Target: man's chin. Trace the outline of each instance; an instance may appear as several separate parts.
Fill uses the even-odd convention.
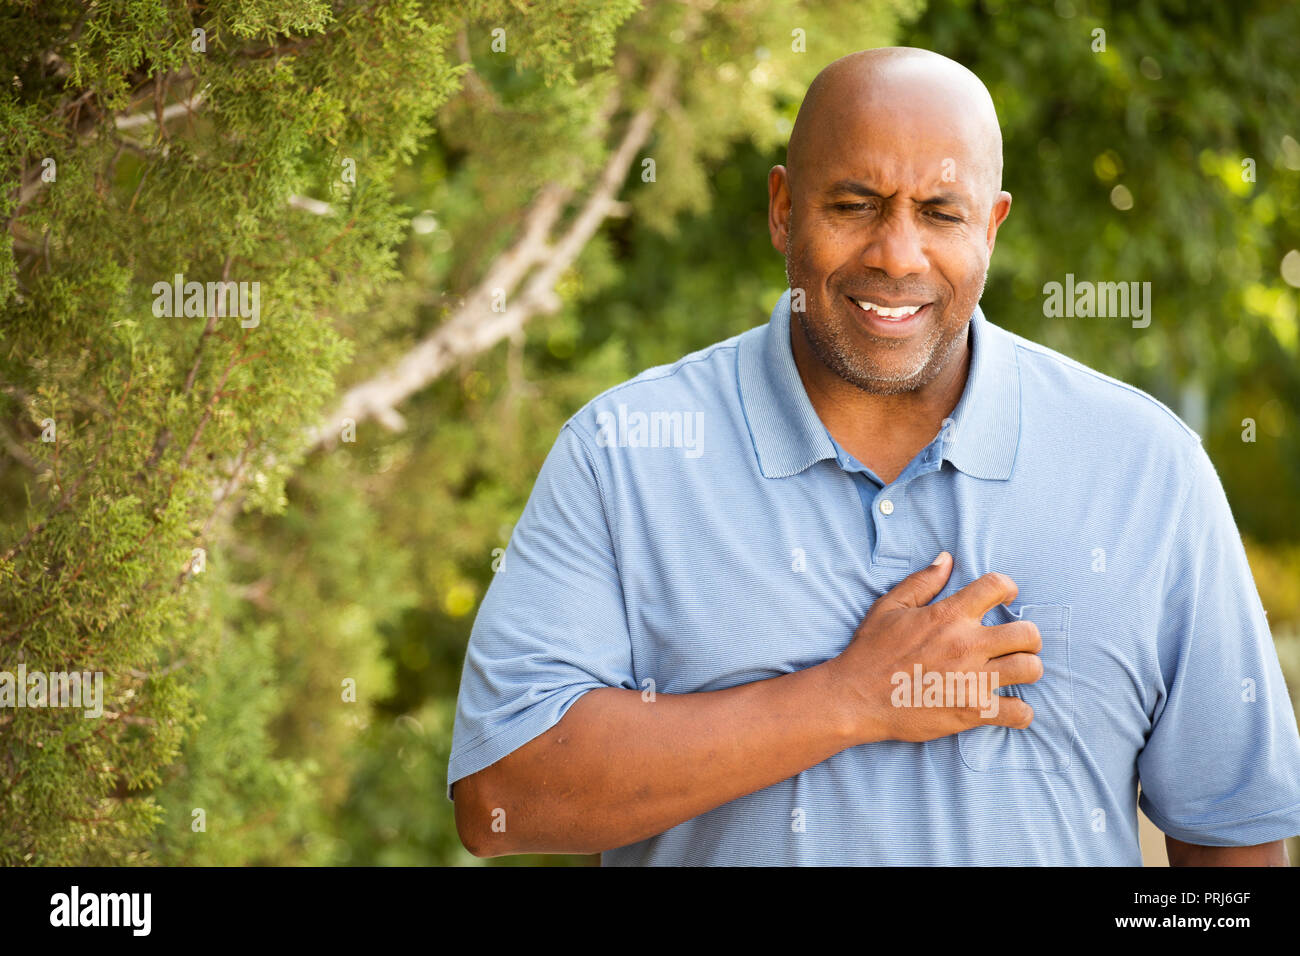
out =
[[[899,354],[899,349],[886,346],[880,350],[880,361],[864,362],[860,356],[837,354],[832,357],[824,356],[823,361],[838,377],[862,391],[874,395],[895,395],[915,391],[924,387],[934,377],[930,365],[931,355],[915,356],[910,361],[908,356]],[[863,348],[862,352],[871,351]]]
[[[870,394],[880,396],[909,394],[918,391],[931,380],[922,374],[916,374],[904,377],[877,376],[868,378],[857,377],[844,379],[861,391]]]
[[[913,339],[885,339],[867,338],[855,355],[838,354],[834,364],[830,366],[841,378],[863,391],[875,395],[899,395],[923,389],[937,378],[951,352],[953,343],[935,342],[928,336],[923,335]],[[855,337],[851,336],[845,342],[853,342]]]

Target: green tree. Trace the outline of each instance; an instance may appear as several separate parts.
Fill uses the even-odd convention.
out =
[[[395,278],[394,256],[409,216],[394,197],[393,178],[430,134],[435,111],[458,89],[463,70],[453,48],[461,17],[453,3],[219,2],[200,4],[116,0],[109,2],[6,3],[0,15],[5,83],[0,96],[6,237],[1,247],[0,415],[6,448],[0,602],[0,660],[7,669],[102,671],[106,684],[105,718],[95,722],[58,708],[16,709],[0,715],[0,863],[124,862],[143,859],[147,839],[165,815],[157,795],[183,746],[188,797],[174,806],[169,823],[192,834],[189,809],[225,793],[229,803],[205,809],[224,834],[263,824],[301,833],[285,819],[310,819],[313,796],[297,783],[317,765],[273,733],[322,710],[321,700],[284,700],[342,678],[380,675],[372,631],[390,604],[376,601],[329,623],[335,639],[296,634],[287,642],[323,650],[300,674],[286,661],[277,626],[250,627],[228,608],[241,583],[226,571],[239,547],[227,524],[234,509],[274,516],[286,507],[284,488],[352,350],[347,332],[363,318],[371,336],[387,323],[366,309]],[[578,64],[602,60],[628,4],[591,5],[576,16],[556,2],[536,8],[539,35],[514,56],[523,68],[563,78]],[[238,316],[196,296],[177,314],[157,288],[179,274],[185,282],[251,283]],[[515,5],[477,4],[478,14],[508,24],[521,23]],[[253,839],[248,857],[286,858],[281,847]],[[232,760],[254,762],[242,780],[221,778]],[[351,559],[342,540],[325,561],[345,569]],[[357,705],[363,727],[381,676]],[[310,585],[297,598],[312,606]]]

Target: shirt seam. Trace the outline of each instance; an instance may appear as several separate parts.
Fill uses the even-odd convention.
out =
[[[564,427],[571,428],[579,442],[583,455],[591,469],[596,483],[607,533],[610,537],[611,548],[615,561],[615,571],[621,583],[623,562],[619,549],[619,538],[621,531],[616,512],[611,513],[604,482],[601,475],[601,464],[596,455],[591,452],[589,439],[594,441],[578,421],[571,419]]]
[[[1016,384],[1015,411],[1017,426],[1016,441],[1011,460],[1007,470],[1007,480],[1014,478],[1014,469],[1019,457],[1019,452],[1025,429],[1024,400],[1024,371],[1019,350],[1016,347],[1013,351],[1016,367]],[[1016,345],[1013,339],[1012,345]]]
[[[1161,613],[1155,643],[1156,669],[1162,684],[1165,672],[1161,658],[1161,638],[1164,632],[1164,624],[1167,612],[1168,581],[1169,569],[1172,562],[1176,536],[1182,526],[1185,512],[1195,478],[1196,465],[1194,455],[1188,456],[1194,460],[1185,462],[1187,473],[1177,507],[1174,512],[1175,518],[1171,523],[1162,548],[1163,554],[1160,576],[1160,585],[1157,593],[1161,596]],[[1171,688],[1165,688],[1164,703],[1167,705]],[[1152,720],[1152,729],[1161,715],[1156,713]],[[1195,442],[1199,445],[1200,440],[1198,436]],[[1191,652],[1190,645],[1187,650],[1189,656]]]
[[[1012,334],[1012,343],[1018,352],[1023,351],[1032,353],[1052,362],[1065,369],[1075,371],[1104,384],[1134,395],[1161,412],[1177,425],[1188,437],[1200,441],[1200,436],[1163,403],[1149,394],[1134,386],[1099,372],[1030,340]]]
[[[631,676],[635,685],[637,681],[636,643],[632,636],[632,625],[629,613],[625,582],[623,572],[624,562],[620,547],[621,535],[621,523],[617,510],[610,507],[605,482],[602,478],[602,464],[599,456],[591,451],[588,433],[575,417],[563,426],[572,428],[596,482],[602,513],[614,560],[614,570],[623,607],[623,614],[628,643],[628,658],[631,664]]]

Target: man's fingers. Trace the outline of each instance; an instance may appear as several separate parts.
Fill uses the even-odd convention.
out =
[[[988,659],[990,660],[1019,652],[1038,654],[1042,648],[1042,638],[1037,626],[1032,621],[1022,620],[996,625],[984,625],[978,632]]]
[[[1045,671],[1041,657],[1034,653],[1017,652],[990,660],[987,670],[997,675],[998,687],[1016,684],[1034,683],[1042,677]]]
[[[1028,727],[1032,721],[1034,715],[1032,707],[1019,698],[1008,696],[995,695],[997,699],[996,713],[990,715],[984,712],[980,712],[980,724],[985,725],[1005,726],[1010,728],[1023,729]]]
[[[876,605],[884,605],[883,609],[916,608],[929,604],[945,585],[952,571],[952,556],[943,550],[932,564],[906,577],[877,601]]]
[[[937,604],[936,607],[948,605],[960,615],[978,620],[996,605],[1013,602],[1018,594],[1018,587],[1008,575],[998,572],[988,572]]]

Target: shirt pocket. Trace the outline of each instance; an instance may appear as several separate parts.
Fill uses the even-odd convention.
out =
[[[967,767],[973,771],[1018,770],[1061,772],[1070,768],[1075,729],[1074,696],[1070,656],[1071,604],[1031,604],[1022,606],[1019,618],[1008,610],[1009,620],[1028,620],[1035,623],[1041,635],[1044,674],[1037,682],[1002,686],[997,694],[1019,697],[1032,707],[1035,715],[1029,727],[1024,729],[982,725],[957,734],[960,754]]]

